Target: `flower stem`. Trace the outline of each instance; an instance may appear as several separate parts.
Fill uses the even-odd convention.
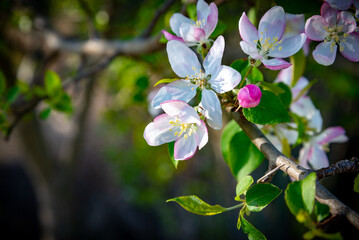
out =
[[[240,203],[240,204],[227,208],[226,207],[226,211],[228,211],[236,209],[241,207],[245,204],[244,203]]]
[[[239,89],[243,87],[245,83],[246,80],[245,80],[250,73],[253,68],[253,65],[251,65],[244,77],[242,79],[239,85]]]

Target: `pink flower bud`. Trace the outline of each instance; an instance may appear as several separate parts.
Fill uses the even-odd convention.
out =
[[[245,86],[239,90],[238,95],[237,97],[240,105],[241,106],[244,108],[250,108],[255,107],[259,104],[262,94],[260,89],[257,85],[251,84]]]

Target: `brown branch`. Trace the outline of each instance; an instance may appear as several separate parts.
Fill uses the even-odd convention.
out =
[[[154,16],[148,26],[141,35],[141,37],[149,37],[153,30],[156,24],[160,18],[162,14],[163,14],[168,11],[169,8],[173,5],[176,0],[167,0],[156,12]]]
[[[258,128],[256,125],[250,122],[245,118],[241,112],[233,112],[233,108],[229,107],[227,110],[233,118],[240,126],[256,147],[261,151],[271,164],[278,166],[282,166],[279,168],[284,172],[285,172],[291,177],[296,180],[301,180],[305,178],[312,171],[304,168],[300,166],[285,156],[274,147],[274,146],[265,136]],[[316,185],[316,198],[320,203],[325,204],[329,206],[331,214],[335,216],[345,216],[350,223],[359,230],[359,214],[354,211],[343,203],[331,193],[322,185],[317,180]]]
[[[316,171],[318,179],[321,179],[326,177],[333,176],[340,173],[345,173],[354,172],[358,173],[359,171],[359,159],[355,157],[354,157],[350,160],[342,160],[328,167],[317,170]]]

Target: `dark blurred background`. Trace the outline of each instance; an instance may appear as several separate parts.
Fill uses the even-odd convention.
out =
[[[153,85],[160,79],[175,77],[168,62],[164,44],[161,49],[151,54],[132,56],[119,55],[103,70],[70,85],[67,90],[74,104],[74,111],[71,116],[53,111],[47,120],[38,119],[38,114],[46,106],[41,102],[35,110],[23,117],[12,133],[9,141],[1,140],[0,147],[0,239],[7,239],[242,239],[247,239],[246,235],[236,229],[238,212],[234,211],[210,217],[198,216],[187,212],[174,203],[166,203],[167,199],[184,195],[196,195],[211,204],[219,204],[226,207],[234,205],[236,181],[223,159],[220,149],[221,131],[209,130],[209,143],[190,160],[179,163],[178,169],[174,168],[168,155],[167,146],[149,147],[143,138],[144,128],[153,118],[148,110],[148,97],[154,89]],[[168,2],[161,0],[144,1],[108,0],[1,0],[0,5],[0,68],[10,86],[19,79],[30,84],[42,84],[44,71],[51,68],[64,79],[74,76],[85,59],[80,54],[69,51],[48,51],[41,46],[32,46],[26,40],[41,31],[37,27],[38,22],[67,39],[86,39],[94,37],[113,40],[134,38],[144,31],[159,9]],[[322,113],[325,127],[340,125],[344,127],[350,140],[346,143],[332,145],[329,155],[331,163],[359,155],[359,65],[344,58],[338,53],[335,63],[330,68],[319,65],[308,55],[305,76],[310,80],[317,80],[309,94]],[[246,58],[239,46],[238,21],[242,13],[254,7],[257,20],[273,5],[274,1],[218,1],[220,22],[225,31],[226,46],[223,64],[229,65],[238,58]],[[249,215],[248,220],[270,239],[301,239],[307,229],[298,223],[286,207],[283,193],[261,213]],[[359,195],[353,191],[354,174],[345,174],[326,179],[321,182],[343,202],[359,212]],[[184,1],[175,1],[166,12],[162,13],[152,32],[153,36],[168,26],[169,19],[174,12],[180,12]],[[329,231],[341,231],[346,240],[358,232],[347,222],[337,222]],[[284,190],[290,179],[282,173],[278,173],[272,182]],[[267,169],[267,161],[252,174],[255,180],[262,176]],[[278,73],[260,68],[267,81],[273,81]],[[90,64],[99,60],[101,56],[86,56],[86,63]],[[224,122],[229,121],[229,117],[224,114]],[[317,45],[312,42],[311,51]]]

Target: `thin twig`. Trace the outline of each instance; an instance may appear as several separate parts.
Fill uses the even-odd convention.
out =
[[[147,38],[145,37],[149,37],[161,16],[162,15],[166,12],[167,12],[169,8],[173,5],[176,0],[167,0],[156,12],[154,16],[148,26],[141,35],[140,37]]]
[[[321,179],[326,177],[333,176],[340,173],[356,172],[357,174],[359,171],[359,159],[355,157],[354,157],[350,160],[342,160],[328,167],[317,170],[316,171],[316,172],[318,179]]]
[[[265,175],[258,179],[257,182],[258,183],[267,182],[271,181],[271,180],[275,174],[280,168],[284,166],[284,164],[277,166],[273,169],[272,169],[265,173]]]

